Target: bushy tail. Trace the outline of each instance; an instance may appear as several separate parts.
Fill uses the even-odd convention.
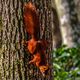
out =
[[[38,14],[36,10],[36,7],[30,2],[26,3],[25,2],[23,9],[24,7],[24,11],[23,15],[25,28],[26,32],[29,32],[27,33],[36,37],[38,36],[40,28],[39,18]]]

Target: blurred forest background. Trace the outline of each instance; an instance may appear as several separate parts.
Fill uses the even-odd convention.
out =
[[[80,0],[0,0],[0,80],[80,80]],[[41,28],[45,27],[45,39],[49,41],[50,43],[46,52],[48,53],[47,56],[48,60],[46,61],[49,63],[50,67],[50,69],[47,76],[44,78],[36,67],[32,65],[30,66],[26,65],[28,64],[30,55],[25,51],[24,47],[21,43],[22,40],[25,39],[27,40],[28,38],[23,28],[24,24],[23,23],[23,3],[30,1],[31,1],[36,5],[37,9],[38,12],[40,16],[39,16]],[[42,38],[42,30],[40,33],[40,37]]]

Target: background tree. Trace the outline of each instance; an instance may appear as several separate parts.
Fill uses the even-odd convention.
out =
[[[60,27],[59,17],[57,12],[56,7],[54,0],[51,0],[52,13],[52,18],[51,16],[52,24],[52,37],[53,45],[53,49],[58,48],[61,46],[62,42],[62,37]],[[54,23],[54,24],[53,25],[53,23]]]
[[[80,25],[80,13],[79,15],[80,11],[80,0],[75,0],[77,1],[74,0],[75,6],[77,12],[79,23],[79,27]]]
[[[63,44],[65,44],[69,47],[76,46],[74,45],[80,44],[80,37],[79,39],[80,35],[80,32],[79,34],[80,28],[80,26],[77,24],[79,24],[78,17],[75,5],[74,0],[55,0],[56,8],[57,6],[57,11],[59,16],[60,26],[62,36]]]

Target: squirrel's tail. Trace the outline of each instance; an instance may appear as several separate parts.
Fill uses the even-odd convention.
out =
[[[28,31],[28,34],[32,35],[36,37],[37,37],[37,36],[39,33],[40,28],[39,17],[35,6],[30,2],[26,3],[25,3],[23,8],[24,8],[23,18],[24,20],[24,28],[26,31],[27,33]]]

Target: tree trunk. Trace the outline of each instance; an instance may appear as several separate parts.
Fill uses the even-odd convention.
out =
[[[80,32],[80,27],[78,25],[78,21],[77,12],[75,11],[75,7],[74,0],[55,0],[56,5],[59,17],[60,23],[61,32],[62,34],[63,44],[65,44],[69,47],[75,46],[76,44],[80,44],[80,34],[79,30]]]
[[[59,17],[58,16],[55,3],[54,0],[51,0],[52,5],[51,3],[52,9],[52,18],[51,16],[52,24],[52,37],[53,45],[53,49],[58,48],[60,47],[62,43],[62,39],[60,27]]]
[[[34,0],[33,1],[37,6],[38,8],[39,14],[40,12],[40,17],[41,25],[42,27],[46,27],[45,35],[45,39],[50,40],[51,43],[50,44],[48,49],[47,52],[46,50],[48,59],[47,62],[49,63],[50,67],[48,74],[48,76],[44,78],[41,74],[39,70],[35,67],[32,65],[28,66],[29,59],[29,55],[28,52],[26,52],[22,44],[21,45],[21,41],[25,38],[26,38],[26,34],[24,33],[23,24],[23,19],[22,15],[23,11],[22,8],[23,4],[22,0],[1,0],[1,5],[0,5],[2,9],[2,28],[0,36],[1,34],[1,42],[2,48],[0,50],[1,54],[0,52],[0,80],[53,80],[52,75],[52,54],[50,54],[50,51],[52,50],[52,46],[51,42],[52,44],[52,35],[51,30],[52,32],[51,25],[51,11],[50,7],[51,1],[49,0],[45,1],[45,0],[44,1],[40,0],[41,1],[36,1],[34,2]],[[42,36],[42,30],[40,35]]]
[[[78,15],[79,25],[80,27],[80,0],[75,0],[77,1],[74,0],[76,8],[77,13]]]
[[[3,28],[2,26],[2,35],[1,33],[2,39],[2,51],[0,55],[1,55],[0,62],[1,60],[0,65],[1,63],[0,68],[0,79],[3,80],[24,80],[25,77],[24,76],[25,68],[23,68],[24,66],[24,61],[23,63],[24,56],[23,49],[21,43],[20,43],[23,38],[23,30],[22,15],[22,8],[21,10],[22,6],[22,2],[19,0],[15,1],[17,0],[2,0],[2,24]]]

